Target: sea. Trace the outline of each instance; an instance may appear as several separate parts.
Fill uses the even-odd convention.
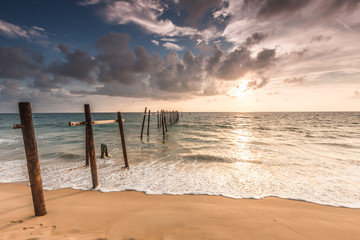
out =
[[[168,132],[163,136],[162,129],[157,127],[157,115],[151,115],[148,137],[146,118],[143,140],[140,139],[143,117],[143,113],[123,113],[126,144],[130,168],[125,169],[119,129],[117,123],[113,123],[93,126],[99,183],[95,191],[108,192],[130,190],[140,191],[149,194],[167,194],[174,195],[195,194],[216,195],[238,199],[259,199],[272,196],[281,198],[301,200],[325,205],[360,208],[360,112],[321,112],[211,113],[181,112],[179,120],[176,124],[167,123]],[[85,166],[85,126],[69,126],[69,121],[84,121],[84,113],[34,113],[33,118],[40,162],[43,186],[47,190],[66,188],[92,190],[92,185],[90,168]],[[13,124],[20,123],[19,114],[0,114],[0,183],[7,183],[28,181],[27,165],[21,129],[12,129]],[[93,120],[110,120],[118,118],[116,113],[92,113]],[[101,145],[106,143],[110,156],[104,159],[100,158]]]

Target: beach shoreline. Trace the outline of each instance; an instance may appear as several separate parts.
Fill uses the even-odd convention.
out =
[[[29,185],[22,183],[0,183],[0,215],[0,239],[360,239],[360,209],[355,209],[320,205],[308,202],[270,197],[263,199],[233,199],[220,196],[196,195],[148,195],[142,192],[130,191],[103,193],[99,191],[89,191],[69,189],[61,189],[44,192],[48,214],[35,218]]]

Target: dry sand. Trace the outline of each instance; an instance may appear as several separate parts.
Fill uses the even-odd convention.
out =
[[[0,184],[0,239],[128,239],[217,239],[319,239],[323,240],[338,239],[360,239],[360,210],[325,206],[299,201],[271,198],[256,200],[245,199],[239,200],[216,196],[190,195],[181,196],[159,195],[148,195],[138,192],[129,191],[125,192],[103,193],[96,191],[85,191],[69,189],[46,191],[45,195],[48,213],[41,217],[34,217],[30,189],[25,183],[20,184]]]

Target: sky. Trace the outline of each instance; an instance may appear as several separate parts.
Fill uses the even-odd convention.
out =
[[[17,112],[17,102],[30,100],[34,112],[82,112],[84,103],[90,103],[93,112],[140,112],[146,106],[152,110],[166,109],[171,110],[207,112],[346,111],[360,111],[360,0],[165,0],[161,1],[133,0],[50,0],[0,0],[0,112]]]

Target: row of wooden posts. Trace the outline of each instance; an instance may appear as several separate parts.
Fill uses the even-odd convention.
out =
[[[153,115],[157,115],[157,127],[162,129],[163,135],[165,139],[165,132],[168,132],[167,123],[168,122],[172,125],[178,122],[179,120],[179,116],[180,116],[178,111],[170,111],[160,110],[153,114]],[[142,124],[141,133],[140,137],[142,141],[146,117],[147,116],[148,116],[147,133],[148,138],[149,136],[150,116],[152,115],[150,110],[147,111],[147,107],[145,107]]]
[[[28,170],[30,184],[34,208],[36,216],[42,216],[46,214],[46,207],[44,197],[38,153],[37,146],[33,124],[31,106],[30,102],[19,102],[19,111],[21,122],[21,124],[14,124],[13,129],[21,128],[22,130]],[[76,126],[85,125],[86,127],[85,141],[86,149],[86,166],[90,165],[93,185],[93,189],[98,186],[98,180],[94,141],[94,137],[92,127],[92,125],[118,122],[119,127],[125,166],[127,168],[129,167],[127,155],[124,131],[123,126],[123,120],[120,112],[117,113],[117,120],[110,120],[92,121],[89,103],[84,105],[85,117],[85,121],[79,122],[69,122],[69,126]]]

